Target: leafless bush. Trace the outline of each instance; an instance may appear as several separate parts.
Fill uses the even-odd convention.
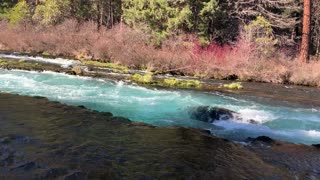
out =
[[[96,30],[96,25],[92,22],[88,22],[80,25],[74,20],[69,20],[59,25],[45,29],[31,26],[13,29],[8,26],[6,22],[0,22],[0,48],[23,52],[33,52],[38,53],[47,52],[53,55],[71,56],[81,59],[98,59],[102,61],[112,62],[128,66],[128,67],[144,69],[152,71],[157,71],[168,72],[174,70],[185,74],[218,79],[223,79],[234,75],[241,80],[248,80],[278,83],[292,83],[304,85],[320,86],[320,62],[312,62],[309,64],[301,64],[294,60],[293,56],[288,56],[286,51],[282,49],[275,52],[272,57],[264,57],[260,55],[255,44],[249,41],[243,35],[236,44],[223,46],[213,43],[206,47],[202,47],[197,41],[196,35],[191,35],[185,34],[178,37],[170,38],[163,42],[163,48],[156,48],[148,43],[148,35],[140,31],[132,29],[123,25],[119,25],[110,30],[104,29]]]

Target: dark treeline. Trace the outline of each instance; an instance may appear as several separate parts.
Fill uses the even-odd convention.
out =
[[[103,26],[109,28],[122,22],[134,28],[138,28],[143,30],[151,35],[150,40],[157,46],[161,46],[162,41],[167,38],[177,36],[181,34],[197,34],[200,44],[205,45],[215,42],[222,44],[231,44],[237,40],[242,34],[246,34],[250,38],[268,49],[269,46],[299,48],[302,36],[303,0],[178,0],[79,0],[3,0],[0,5],[0,18],[7,19],[12,26],[19,24],[33,24],[43,26],[50,26],[58,24],[69,18],[76,19],[79,24],[88,21],[95,22],[98,30]],[[311,26],[312,33],[311,40],[311,54],[319,57],[320,43],[320,1],[314,1],[312,8],[313,15]]]

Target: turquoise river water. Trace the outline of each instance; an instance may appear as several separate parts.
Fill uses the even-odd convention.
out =
[[[320,111],[316,109],[298,108],[291,108],[269,103],[257,102],[245,98],[241,99],[228,96],[218,93],[209,93],[190,91],[183,91],[150,89],[133,85],[127,85],[122,82],[113,82],[105,80],[73,76],[49,72],[34,72],[10,70],[0,70],[0,91],[32,96],[43,96],[49,99],[72,105],[83,105],[91,109],[99,111],[110,112],[117,116],[127,117],[132,120],[146,123],[158,126],[181,126],[201,128],[210,130],[215,135],[237,141],[242,141],[249,137],[255,137],[263,135],[282,140],[296,143],[311,144],[320,144]],[[226,108],[240,113],[243,119],[242,121],[222,121],[211,124],[197,121],[190,118],[188,112],[190,109],[203,105],[207,106],[220,107]],[[260,124],[249,124],[250,119],[256,120]]]

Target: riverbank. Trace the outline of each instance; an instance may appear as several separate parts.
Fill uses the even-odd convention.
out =
[[[246,96],[250,99],[254,99],[258,101],[262,98],[265,99],[269,99],[281,105],[293,107],[298,105],[302,105],[307,108],[313,108],[318,109],[320,106],[320,89],[308,87],[291,85],[282,85],[266,83],[246,82],[236,81],[214,80],[202,79],[191,77],[178,75],[166,74],[164,75],[155,73],[151,73],[152,79],[148,81],[144,81],[143,76],[148,78],[150,72],[138,70],[134,70],[124,67],[116,65],[104,63],[97,64],[91,63],[85,63],[81,61],[59,58],[48,56],[43,57],[34,55],[32,56],[25,54],[12,54],[3,52],[4,54],[0,55],[0,68],[7,69],[16,69],[32,71],[49,71],[89,77],[107,79],[117,81],[122,81],[129,84],[136,83],[147,88],[172,89],[181,89],[206,92],[218,92],[236,97],[239,96]],[[164,84],[164,81],[175,82],[185,82],[184,85],[191,81],[191,86],[179,86],[179,84],[170,85]],[[231,83],[241,84],[242,88],[229,88],[228,85],[233,84]],[[134,79],[135,74],[141,76],[143,81]],[[104,65],[106,64],[112,67],[98,66],[98,65]]]
[[[127,119],[113,116],[109,113],[101,113],[89,110],[82,107],[69,106],[38,97],[29,97],[0,93],[0,115],[1,119],[0,134],[0,148],[1,152],[0,167],[1,176],[8,178],[26,178],[31,179],[64,178],[68,179],[75,178],[100,178],[165,179],[172,178],[177,179],[181,178],[198,179],[218,178],[235,179],[266,179],[298,177],[303,178],[314,178],[320,175],[319,162],[319,151],[316,147],[290,144],[262,138],[248,141],[248,145],[244,146],[219,138],[209,135],[205,132],[195,129],[174,127],[168,128],[161,128],[133,122]]]
[[[319,71],[320,65],[319,61],[312,61],[308,64],[301,64],[294,57],[295,52],[287,50],[278,50],[272,53],[272,57],[264,57],[262,52],[256,49],[254,45],[244,39],[231,46],[223,47],[216,44],[210,48],[202,48],[198,45],[194,43],[194,39],[182,36],[175,39],[169,39],[164,42],[162,48],[156,48],[148,43],[148,35],[125,26],[121,27],[115,27],[110,30],[102,30],[99,32],[90,24],[84,24],[79,27],[74,21],[70,20],[62,24],[39,31],[32,26],[20,31],[10,28],[4,21],[0,25],[0,50],[4,50],[14,52],[25,52],[33,55],[62,56],[85,60],[98,60],[104,62],[109,62],[122,65],[132,69],[146,70],[163,74],[169,73],[217,80],[236,80],[248,82],[264,82],[278,84],[291,84],[315,87],[320,87]]]

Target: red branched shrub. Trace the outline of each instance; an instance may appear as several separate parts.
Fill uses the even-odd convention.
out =
[[[231,45],[220,45],[216,43],[212,43],[206,47],[202,47],[198,41],[195,35],[187,34],[169,38],[162,43],[162,48],[157,48],[149,44],[149,35],[141,31],[132,29],[124,25],[119,25],[111,29],[104,29],[96,30],[96,24],[93,22],[88,22],[81,24],[74,20],[68,20],[61,24],[50,28],[36,27],[30,25],[22,28],[10,28],[5,21],[0,23],[0,50],[7,50],[25,52],[33,52],[38,53],[47,52],[53,55],[57,55],[70,56],[81,59],[96,59],[121,64],[133,68],[145,69],[151,71],[161,71],[165,73],[172,71],[209,78],[223,79],[230,76],[237,77],[241,80],[248,80],[279,83],[292,83],[304,85],[320,86],[320,62],[313,62],[309,64],[300,64],[294,60],[294,56],[288,56],[288,54],[292,54],[289,49],[285,50],[279,50],[273,53],[272,57],[265,57],[261,55],[260,50],[255,44],[247,40],[246,36],[241,36],[237,42]]]

